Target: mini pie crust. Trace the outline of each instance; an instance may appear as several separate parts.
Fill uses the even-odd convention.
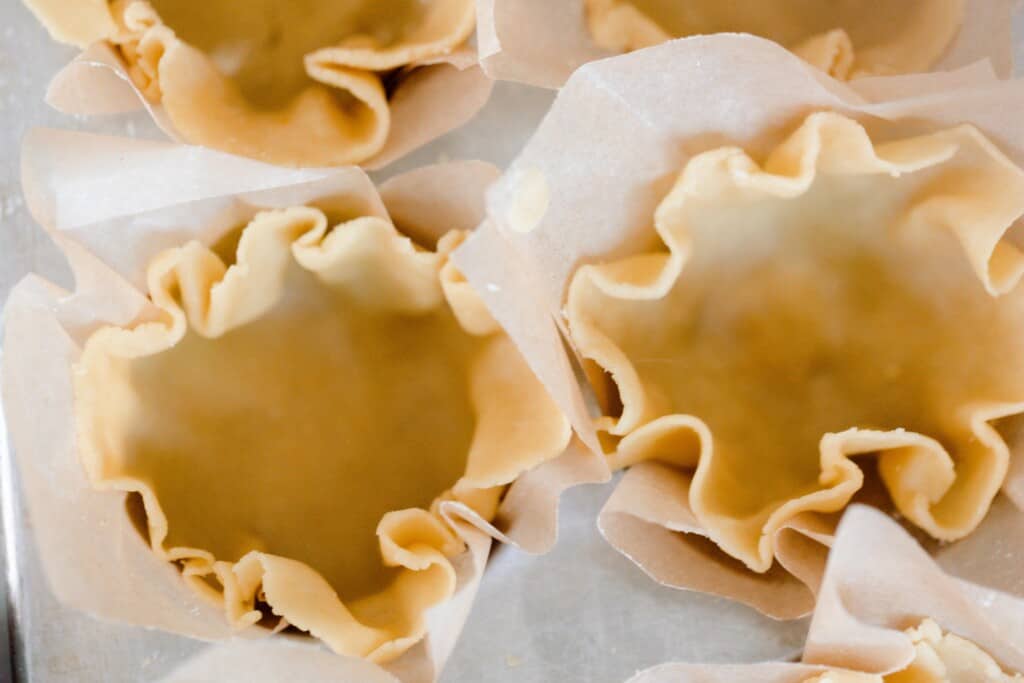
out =
[[[185,0],[27,0],[57,38],[83,46],[106,39],[118,48],[136,85],[151,102],[162,105],[175,128],[186,141],[282,165],[329,166],[365,162],[384,147],[390,128],[389,95],[383,79],[387,73],[441,60],[469,39],[475,24],[474,0],[348,0],[333,3],[325,0],[254,0],[241,4],[222,0],[197,3]]]
[[[629,51],[662,43],[674,37],[723,32],[745,32],[774,40],[815,66],[840,79],[866,75],[886,75],[926,71],[938,61],[959,30],[964,14],[964,0],[902,0],[898,2],[871,2],[864,0],[835,0],[828,2],[813,0],[686,0],[585,0],[588,26],[595,41],[601,47],[618,52]]]
[[[945,633],[932,619],[926,619],[917,627],[905,631],[916,649],[913,661],[905,668],[884,676],[845,671],[832,671],[809,679],[804,683],[1018,683],[1024,679],[1020,673],[1007,674],[992,657],[975,643],[951,633]]]
[[[131,328],[104,327],[89,337],[75,371],[76,415],[82,460],[95,488],[140,493],[151,549],[160,558],[177,563],[189,585],[222,605],[232,625],[242,629],[271,614],[322,639],[337,653],[383,661],[396,657],[424,635],[424,610],[447,599],[455,591],[453,559],[465,545],[438,505],[445,500],[461,501],[487,520],[493,518],[503,487],[523,472],[561,453],[571,436],[568,422],[447,256],[465,237],[454,230],[440,240],[436,253],[420,249],[382,218],[363,216],[328,229],[328,219],[319,208],[299,207],[259,213],[242,231],[233,266],[196,241],[160,254],[147,269],[149,292],[160,316]]]
[[[623,467],[648,459],[694,472],[688,501],[699,523],[718,546],[759,573],[773,566],[777,531],[802,512],[839,512],[863,484],[865,460],[850,457],[876,453],[879,475],[899,512],[938,540],[955,540],[971,532],[983,518],[1006,476],[1012,454],[992,423],[1024,411],[1024,291],[1017,286],[1024,267],[1024,254],[1003,237],[1024,210],[1024,175],[971,125],[874,145],[860,124],[832,112],[814,113],[760,165],[738,148],[721,148],[693,157],[655,213],[655,227],[668,250],[580,268],[571,280],[566,311],[571,335],[580,353],[611,377],[622,411],[609,399],[597,424],[614,466]]]

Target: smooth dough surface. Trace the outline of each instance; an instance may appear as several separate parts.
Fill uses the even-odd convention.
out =
[[[142,493],[151,545],[160,556],[182,562],[188,581],[222,602],[238,627],[258,620],[257,598],[290,623],[322,637],[338,652],[385,659],[405,648],[388,644],[397,639],[415,639],[422,630],[422,610],[450,595],[453,572],[446,559],[462,548],[452,530],[429,507],[440,497],[462,500],[486,517],[492,516],[501,487],[527,468],[558,454],[569,438],[566,422],[518,353],[445,258],[462,236],[450,232],[435,254],[417,249],[380,218],[356,219],[327,232],[325,215],[312,208],[259,213],[242,233],[236,264],[226,269],[220,257],[196,242],[160,255],[149,270],[151,296],[169,319],[128,330],[107,327],[90,337],[79,364],[76,384],[83,457],[95,485]]]
[[[1020,673],[1006,673],[993,658],[975,643],[951,633],[945,633],[933,620],[927,619],[916,628],[908,629],[907,633],[915,647],[915,658],[905,669],[883,676],[844,671],[833,671],[807,680],[806,683],[1018,683],[1024,679]]]
[[[1024,290],[1018,286],[1024,257],[1003,235],[1024,209],[1024,175],[971,127],[874,145],[860,125],[835,113],[812,114],[761,166],[734,147],[694,156],[656,213],[654,224],[669,250],[579,269],[571,284],[567,310],[572,335],[580,351],[613,378],[623,408],[598,420],[618,467],[652,458],[695,471],[689,497],[694,512],[717,545],[758,572],[768,570],[774,559],[774,530],[803,510],[831,512],[841,509],[862,485],[865,461],[851,462],[850,456],[877,453],[880,475],[900,512],[938,539],[953,540],[967,534],[980,522],[1005,478],[1011,453],[990,422],[1024,411]]]
[[[696,0],[586,0],[588,23],[596,42],[607,50],[626,51],[654,45],[675,37],[724,32],[750,33],[776,41],[813,64],[839,78],[927,71],[941,56],[959,29],[964,13],[963,0],[906,0],[898,2],[875,2],[871,0]]]
[[[193,0],[148,0],[162,20],[179,38],[207,55],[225,75],[229,76],[249,102],[259,108],[276,109],[310,85],[304,62],[305,56],[319,49],[348,42],[381,47],[392,46],[422,21],[426,5],[416,0],[348,0],[344,2],[325,2],[321,0],[250,0],[241,8],[237,3],[224,0],[198,3]]]
[[[475,24],[474,0],[288,0],[257,0],[241,3],[224,0],[115,0],[82,4],[76,0],[29,0],[30,5],[58,38],[83,45],[106,39],[119,49],[134,82],[151,102],[162,105],[179,134],[187,141],[284,165],[323,166],[365,162],[385,144],[390,127],[389,94],[383,80],[390,72],[444,58],[467,40]]]

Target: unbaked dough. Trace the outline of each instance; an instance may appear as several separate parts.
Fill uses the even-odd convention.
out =
[[[755,34],[778,42],[816,66],[836,77],[844,79],[862,75],[881,75],[927,71],[940,58],[959,30],[964,12],[964,0],[901,0],[897,2],[876,2],[864,0],[650,0],[585,0],[588,24],[595,41],[602,47],[615,51],[628,51],[661,43],[675,37],[724,32],[741,32]]]
[[[231,623],[242,629],[271,614],[324,640],[336,652],[383,661],[403,652],[424,633],[423,611],[453,594],[455,573],[450,561],[464,546],[437,506],[439,500],[463,501],[486,519],[493,518],[502,489],[520,473],[560,453],[569,440],[570,426],[512,344],[447,258],[465,235],[449,232],[434,253],[418,248],[381,217],[355,218],[329,229],[325,213],[313,207],[261,212],[242,231],[235,262],[228,267],[218,253],[196,242],[162,253],[148,268],[149,291],[160,318],[129,329],[106,327],[91,335],[76,367],[76,411],[83,462],[95,487],[141,494],[149,543],[157,556],[177,563],[193,588],[223,604]],[[229,257],[236,252],[229,246],[217,251]]]
[[[1024,288],[1019,286],[1024,256],[1004,235],[1024,211],[1024,174],[971,125],[874,145],[863,127],[838,113],[813,114],[759,165],[739,148],[716,149],[693,157],[654,215],[655,228],[668,249],[579,269],[571,282],[566,309],[576,348],[612,378],[622,409],[609,399],[598,424],[616,467],[653,459],[694,472],[688,500],[700,524],[720,547],[759,573],[772,567],[776,530],[800,513],[840,511],[864,482],[862,469],[874,463],[850,457],[876,453],[879,473],[900,513],[939,540],[956,540],[979,525],[1005,478],[1012,454],[992,423],[1024,411]]]
[[[382,149],[390,128],[388,74],[444,58],[467,40],[476,24],[474,0],[249,0],[243,3],[223,0],[27,0],[56,37],[83,46],[105,39],[118,48],[136,85],[151,102],[162,105],[178,133],[189,142],[284,165],[325,166],[364,162]]]
[[[833,671],[809,679],[804,683],[1020,683],[1024,678],[1021,674],[1007,674],[993,658],[975,643],[951,633],[946,633],[932,620],[926,619],[917,627],[906,631],[915,648],[915,656],[912,662],[902,670],[883,676],[844,671]]]

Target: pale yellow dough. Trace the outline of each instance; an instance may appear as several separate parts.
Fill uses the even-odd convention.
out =
[[[1019,286],[1024,256],[1004,235],[1024,210],[1024,174],[971,126],[874,145],[860,124],[834,113],[815,113],[759,165],[737,148],[721,148],[693,157],[655,214],[655,227],[669,251],[644,254],[613,263],[581,267],[571,282],[567,307],[571,335],[580,351],[613,378],[622,406],[598,420],[616,467],[651,459],[694,471],[688,503],[712,540],[756,572],[770,569],[777,530],[799,513],[840,511],[863,484],[862,462],[849,457],[876,453],[879,473],[900,513],[938,539],[955,540],[975,529],[1006,477],[1011,454],[992,422],[1024,411],[1024,288]]]
[[[877,2],[869,0],[665,0],[585,0],[590,31],[599,46],[615,51],[628,51],[661,43],[675,37],[724,32],[750,33],[776,41],[819,68],[840,79],[866,75],[882,75],[926,71],[942,56],[959,29],[964,13],[964,0],[900,0],[896,2]]]
[[[106,327],[91,335],[76,367],[76,407],[82,458],[95,487],[141,493],[152,551],[166,560],[178,562],[189,584],[223,605],[231,622],[241,629],[261,619],[258,602],[289,623],[320,638],[339,653],[383,661],[399,654],[423,636],[423,611],[453,594],[455,573],[450,560],[464,545],[436,506],[443,499],[462,501],[486,518],[492,518],[504,486],[522,472],[561,453],[570,438],[569,425],[514,347],[446,257],[464,236],[449,232],[434,252],[422,251],[381,218],[357,218],[330,229],[321,210],[302,207],[260,213],[242,230],[235,263],[227,268],[219,255],[196,242],[162,253],[148,268],[149,291],[161,318],[129,329]]]
[[[804,683],[1020,683],[1024,678],[1021,674],[1009,674],[1003,671],[997,662],[985,651],[970,641],[950,633],[944,634],[937,624],[929,619],[906,632],[915,648],[914,660],[902,670],[883,676],[844,671],[833,671],[809,679]]]
[[[133,80],[150,101],[162,105],[181,136],[189,142],[284,165],[325,166],[364,162],[382,149],[391,125],[388,97],[382,78],[389,72],[435,61],[449,54],[468,39],[476,22],[474,0],[250,0],[240,3],[229,0],[26,0],[55,37],[82,46],[105,39],[119,48]]]

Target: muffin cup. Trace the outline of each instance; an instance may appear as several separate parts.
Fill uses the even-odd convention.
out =
[[[158,126],[171,138],[287,166],[323,167],[350,164],[380,167],[468,121],[488,100],[492,83],[478,67],[475,47],[471,44],[475,10],[467,0],[443,0],[430,6],[433,12],[392,30],[395,44],[388,43],[385,27],[372,34],[375,21],[390,21],[392,16],[350,17],[355,33],[340,42],[309,46],[304,54],[280,35],[305,35],[270,25],[262,26],[237,20],[229,9],[195,21],[180,36],[146,0],[81,6],[89,22],[50,2],[36,3],[35,10],[56,38],[82,46],[83,52],[52,79],[46,100],[58,110],[77,115],[98,115],[146,108]],[[225,37],[207,36],[208,26],[224,24]],[[249,43],[229,33],[233,26]]]
[[[48,582],[59,601],[102,617],[208,640],[226,640],[236,635],[221,610],[187,586],[177,568],[153,554],[126,510],[125,495],[93,488],[74,442],[72,371],[86,340],[98,329],[161,320],[162,314],[146,296],[147,267],[157,255],[191,241],[204,249],[263,211],[278,217],[288,207],[314,205],[327,214],[365,216],[383,225],[392,219],[401,231],[429,248],[447,230],[472,230],[482,215],[484,188],[498,175],[494,168],[480,162],[463,162],[419,169],[386,181],[378,191],[360,168],[300,171],[274,167],[205,149],[57,131],[34,131],[25,144],[23,184],[32,213],[67,254],[76,281],[71,293],[32,275],[16,287],[7,306],[4,364],[4,393],[10,434],[39,552]],[[575,440],[558,456],[530,468],[504,494],[498,507],[482,514],[455,495],[440,498],[433,508],[436,519],[464,549],[450,554],[450,596],[424,612],[423,636],[384,666],[403,681],[433,680],[449,654],[472,602],[493,537],[533,552],[544,552],[555,540],[558,493],[575,483],[607,477],[607,469]],[[225,655],[254,680],[287,663],[324,676],[385,676],[384,671],[361,660],[332,654],[310,638],[282,635],[266,638],[270,629],[248,629],[210,657]],[[231,658],[252,638],[277,663],[260,672],[252,662]],[[446,285],[455,297],[471,295],[457,276]]]
[[[569,0],[559,3],[548,3],[543,0],[483,0],[479,10],[479,40],[481,61],[488,74],[499,80],[512,80],[550,88],[561,87],[577,67],[590,61],[614,55],[624,48],[636,49],[657,44],[669,38],[668,34],[628,0]],[[988,57],[999,75],[1005,77],[1012,73],[1012,37],[1010,31],[1011,1],[967,0],[946,8],[962,16],[959,28],[942,50],[937,60],[928,60],[929,69],[910,68],[909,63],[896,72],[956,69]],[[809,60],[834,75],[850,76],[885,75],[892,72],[877,65],[873,70],[856,68],[856,46],[841,26],[817,36],[807,35],[808,42],[788,46],[797,49]],[[726,21],[719,30],[742,31],[742,26],[728,26]]]
[[[564,313],[571,275],[584,264],[608,263],[658,250],[659,240],[653,226],[656,210],[689,160],[707,150],[733,147],[762,160],[814,112],[833,112],[858,123],[873,139],[891,141],[971,124],[1015,166],[1022,166],[1024,130],[1012,114],[1024,100],[1024,85],[998,79],[984,63],[949,73],[865,79],[844,83],[830,78],[772,42],[748,36],[721,35],[680,40],[582,67],[568,82],[533,138],[488,194],[488,218],[464,247],[464,254],[507,254],[519,264],[514,273],[468,264],[462,271],[490,303],[504,326],[517,341],[586,444],[598,453],[614,451],[595,428],[605,381],[576,383],[573,372],[575,348],[563,358],[553,353],[561,336],[571,340]],[[778,560],[765,573],[754,573],[710,544],[686,503],[687,497],[665,463],[647,463],[627,470],[598,522],[607,539],[660,583],[732,597],[780,619],[810,613],[838,515],[796,518],[793,527],[780,531]],[[1021,458],[1012,457],[995,506],[1013,509],[1022,504]],[[1004,242],[1018,245],[1019,222],[1012,214]],[[987,524],[1003,529],[1002,516],[993,514]],[[1017,543],[1008,526],[1004,543]],[[882,495],[871,499],[888,508],[888,500]],[[1010,433],[1010,449],[1015,451],[1017,437]]]

